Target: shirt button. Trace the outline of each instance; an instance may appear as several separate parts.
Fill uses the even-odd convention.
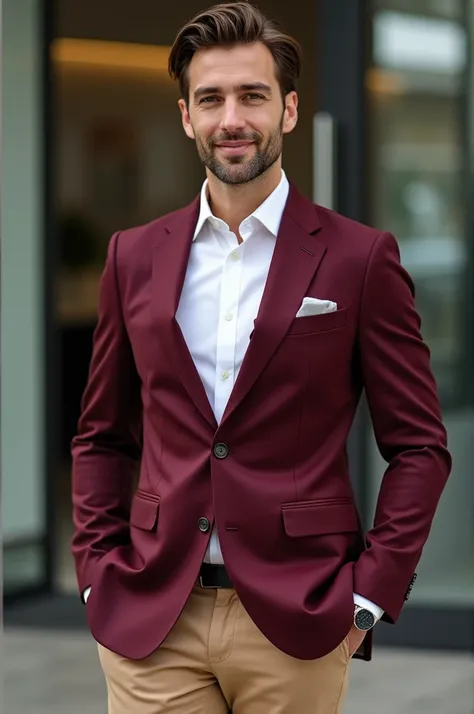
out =
[[[200,531],[204,533],[209,531],[210,527],[210,523],[208,519],[204,517],[200,517],[198,521],[198,526]]]
[[[226,321],[232,321],[233,319],[233,314],[229,313],[224,316],[224,317]]]
[[[223,371],[221,374],[221,378],[224,380],[226,380],[228,379],[230,375],[228,371]]]
[[[213,452],[216,458],[220,459],[224,459],[228,456],[229,450],[226,444],[222,443],[217,443],[214,447]]]
[[[238,261],[240,257],[238,251],[237,252],[236,250],[231,253],[231,259],[234,261]]]

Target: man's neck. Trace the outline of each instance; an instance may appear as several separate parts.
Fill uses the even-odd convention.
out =
[[[246,184],[238,185],[230,185],[222,183],[213,174],[208,174],[209,202],[213,215],[226,222],[230,229],[238,236],[239,225],[260,206],[277,187],[281,179],[281,166],[278,161],[278,165],[274,165],[271,169],[262,176]]]

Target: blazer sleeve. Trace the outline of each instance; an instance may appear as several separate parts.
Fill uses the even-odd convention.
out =
[[[431,371],[429,351],[420,334],[420,319],[415,308],[413,282],[401,264],[398,246],[392,234],[382,233],[375,241],[367,266],[362,297],[359,326],[359,356],[365,390],[378,448],[388,467],[385,472],[377,502],[374,523],[366,538],[367,547],[354,567],[354,591],[378,605],[385,611],[384,620],[394,623],[399,616],[430,530],[435,511],[451,469],[451,459],[447,449],[446,431],[442,423],[435,381]]]
[[[73,515],[75,530],[72,542],[72,552],[75,560],[78,583],[81,592],[91,584],[93,568],[105,553],[115,547],[129,542],[129,514],[134,478],[141,455],[141,430],[142,418],[141,385],[123,318],[117,272],[117,252],[120,234],[115,234],[110,241],[105,268],[101,279],[98,304],[98,320],[93,339],[93,349],[87,385],[83,397],[78,432],[72,443],[73,474],[72,479]]]

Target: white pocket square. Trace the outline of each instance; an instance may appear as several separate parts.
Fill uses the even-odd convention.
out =
[[[337,304],[329,300],[325,300],[309,297],[305,297],[296,315],[296,318],[316,315],[333,312],[337,310]]]

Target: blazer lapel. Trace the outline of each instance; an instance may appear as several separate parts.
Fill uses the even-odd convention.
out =
[[[185,277],[194,232],[198,217],[200,202],[198,196],[189,206],[171,216],[169,221],[161,231],[153,250],[152,301],[154,324],[157,328],[160,345],[167,357],[172,368],[178,372],[180,378],[192,401],[203,416],[215,429],[217,424],[203,385],[178,323],[175,317]]]
[[[283,216],[262,300],[248,348],[222,420],[226,420],[238,406],[251,389],[283,339],[293,320],[309,287],[324,255],[326,247],[315,235],[320,226],[315,205],[300,194],[292,184]]]

